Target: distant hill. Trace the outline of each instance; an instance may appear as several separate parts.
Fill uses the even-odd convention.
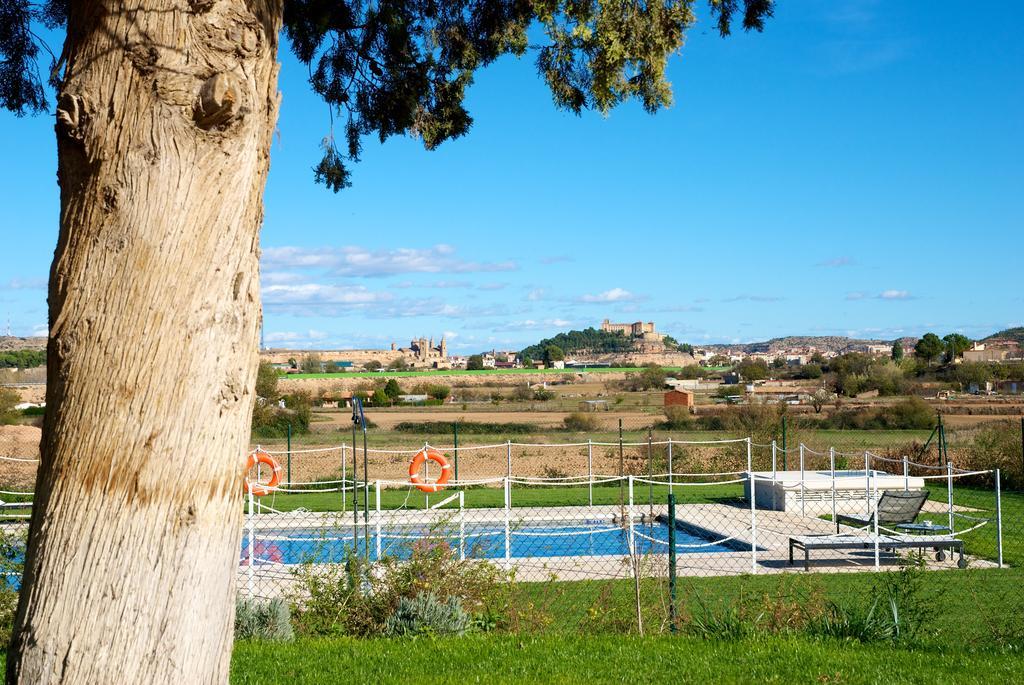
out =
[[[853,345],[876,344],[891,344],[892,340],[862,339],[843,336],[788,336],[771,339],[766,341],[741,344],[717,344],[700,346],[706,349],[713,350],[737,350],[747,353],[772,353],[794,348],[813,347],[824,352],[841,352]]]
[[[47,343],[47,337],[30,337],[0,336],[0,352],[6,351],[27,350],[45,350]]]
[[[1007,339],[1016,341],[1020,345],[1024,346],[1024,327],[1013,327],[995,333],[983,339],[982,342],[993,339]]]

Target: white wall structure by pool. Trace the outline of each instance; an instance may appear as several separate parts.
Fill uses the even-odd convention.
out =
[[[886,490],[919,490],[926,486],[923,478],[889,473],[878,470],[843,470],[831,471],[796,470],[792,471],[770,471],[754,472],[756,499],[755,505],[759,509],[788,512],[818,516],[831,512],[834,497],[836,514],[864,515],[870,513],[870,507]],[[744,499],[750,500],[750,478],[744,482]]]

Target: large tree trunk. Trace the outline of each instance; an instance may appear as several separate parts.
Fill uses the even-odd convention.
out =
[[[259,319],[258,240],[270,142],[277,115],[276,55],[282,0],[96,0],[69,3],[66,78],[59,93],[57,119],[62,224],[50,280],[47,412],[23,588],[8,663],[9,683],[202,683],[226,681],[231,650],[235,575],[239,555],[242,471],[253,399]]]

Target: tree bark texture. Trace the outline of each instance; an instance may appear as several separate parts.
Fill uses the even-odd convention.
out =
[[[50,281],[47,411],[23,588],[6,668],[10,683],[211,683],[227,681],[233,631],[234,589],[240,541],[242,475],[253,399],[259,322],[258,239],[271,139],[278,107],[276,51],[282,16],[281,0],[95,0],[69,3],[66,76],[58,96],[57,116],[61,225]]]

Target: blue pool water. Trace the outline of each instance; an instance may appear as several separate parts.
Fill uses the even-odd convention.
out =
[[[512,527],[509,538],[509,556],[513,559],[585,556],[624,556],[628,554],[628,531],[607,521],[574,521],[570,522]],[[329,529],[258,529],[253,537],[253,556],[257,565],[261,563],[295,564],[306,562],[321,563],[342,562],[353,543],[353,529],[345,527]],[[445,544],[458,551],[460,544],[459,530],[456,523],[441,531],[407,527],[381,528],[380,555],[407,559],[416,545]],[[500,559],[505,557],[505,531],[502,523],[472,524],[466,523],[462,540],[467,558]],[[668,554],[668,525],[660,523],[635,525],[637,551],[641,554]],[[681,554],[731,552],[744,549],[743,545],[711,544],[716,538],[707,538],[677,529],[676,534],[677,552]],[[368,534],[371,560],[378,558],[378,541],[373,524],[368,530],[361,525],[358,530],[357,549],[362,553],[366,547]],[[243,565],[249,564],[249,532],[244,531],[240,558]]]

